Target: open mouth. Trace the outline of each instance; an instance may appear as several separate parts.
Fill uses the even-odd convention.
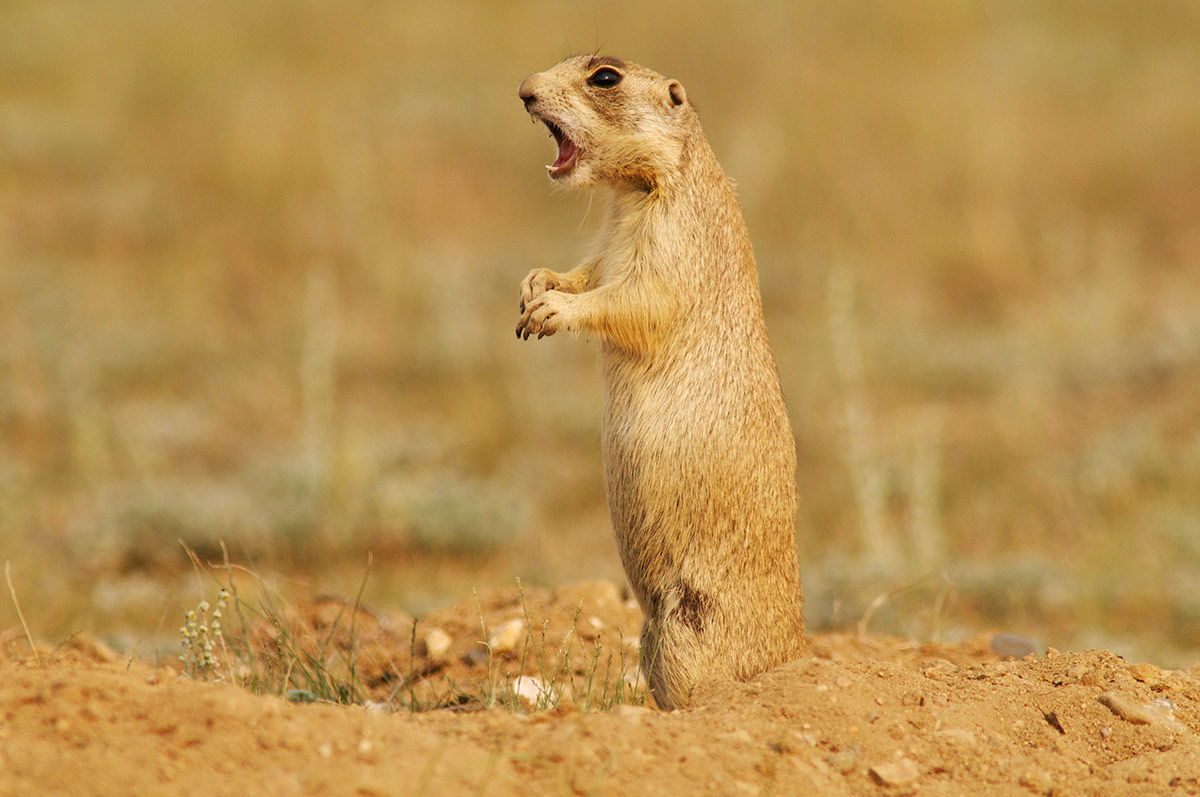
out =
[[[575,143],[556,125],[552,122],[543,118],[542,120],[556,141],[558,148],[557,158],[553,164],[546,167],[552,178],[558,178],[570,172],[578,162],[579,150]]]

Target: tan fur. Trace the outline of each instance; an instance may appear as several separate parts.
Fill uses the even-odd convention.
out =
[[[732,187],[720,168],[681,85],[640,66],[581,55],[523,80],[519,93],[531,115],[558,127],[578,148],[574,168],[550,174],[568,186],[610,188],[610,209],[595,255],[567,274],[536,268],[522,282],[518,337],[551,335],[562,329],[590,333],[600,340],[607,393],[603,437],[609,508],[624,567],[646,617],[641,654],[657,704],[665,708],[687,705],[696,684],[719,679],[744,679],[798,657],[805,651],[795,533],[796,500],[794,444],[764,323],[754,256]],[[615,87],[591,86],[587,79],[606,66],[622,75]]]

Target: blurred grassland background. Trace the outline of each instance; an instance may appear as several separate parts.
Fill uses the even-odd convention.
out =
[[[810,627],[852,628],[877,596],[897,591],[872,612],[870,630],[947,639],[1002,628],[1059,648],[1098,646],[1177,667],[1195,660],[1200,649],[1200,8],[1193,2],[787,2],[684,4],[203,2],[9,0],[0,11],[0,546],[34,633],[55,642],[82,628],[128,648],[170,638],[198,589],[178,539],[214,560],[219,543],[288,590],[354,593],[372,553],[367,601],[419,612],[490,586],[623,577],[609,532],[598,443],[602,395],[594,342],[514,339],[517,284],[530,267],[572,267],[598,221],[588,195],[557,192],[544,175],[554,145],[521,111],[517,82],[568,54],[602,48],[683,81],[740,196],[759,260],[765,308],[798,443],[799,537]],[[9,602],[0,607],[0,630],[17,625]]]

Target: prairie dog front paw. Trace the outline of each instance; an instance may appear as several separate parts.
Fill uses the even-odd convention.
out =
[[[529,302],[548,291],[561,289],[568,285],[564,275],[545,268],[539,268],[531,271],[521,283],[519,311],[524,313]]]
[[[516,328],[517,337],[527,340],[533,334],[539,338],[551,335],[562,329],[572,330],[571,311],[578,297],[555,290],[546,290],[523,304],[522,314]]]

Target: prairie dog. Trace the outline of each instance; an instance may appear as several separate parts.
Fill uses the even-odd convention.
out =
[[[796,503],[794,442],[765,328],[754,256],[732,186],[717,162],[682,85],[641,66],[614,58],[584,55],[525,78],[518,91],[527,111],[547,126],[559,146],[548,175],[563,186],[608,188],[608,214],[594,254],[568,273],[535,268],[521,283],[517,337],[549,336],[563,329],[599,338],[606,389],[603,436],[608,502],[623,566],[646,618],[642,631],[642,659],[656,703],[663,709],[688,705],[694,686],[710,680],[744,680],[805,653],[795,528]]]

